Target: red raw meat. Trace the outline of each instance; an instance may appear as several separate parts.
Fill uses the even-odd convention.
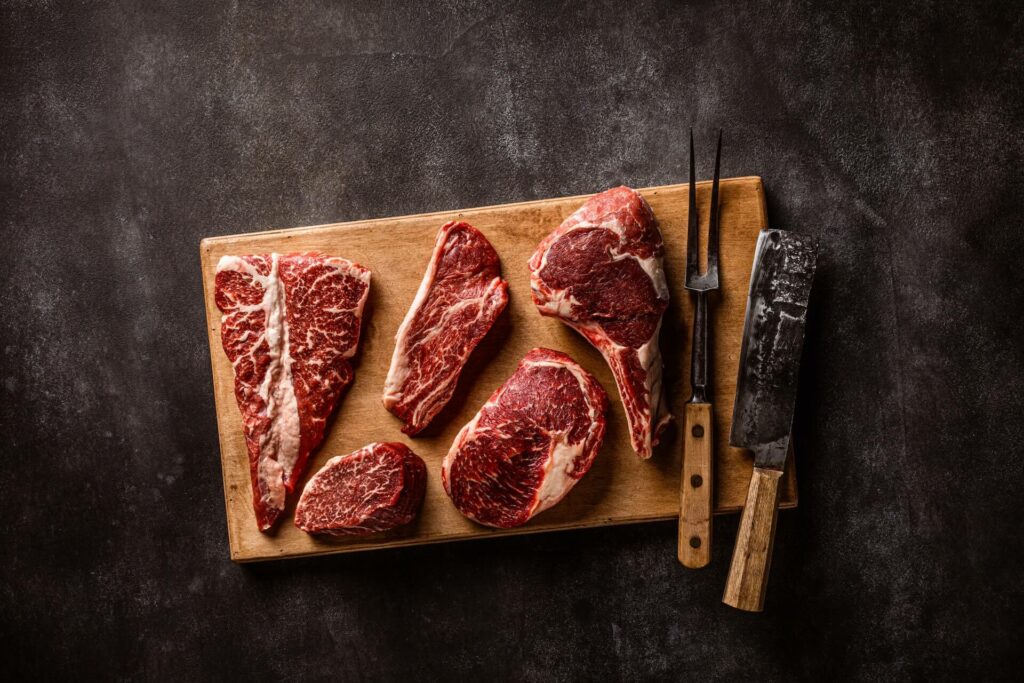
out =
[[[293,491],[311,452],[323,439],[327,419],[334,409],[343,390],[352,382],[353,371],[349,360],[358,349],[362,312],[369,288],[370,271],[345,259],[317,254],[224,256],[218,263],[214,296],[222,315],[221,332],[223,347],[234,368],[236,397],[241,411],[250,464],[256,520],[261,532],[271,529],[285,508],[287,494]]]
[[[470,354],[490,329],[508,303],[507,284],[501,277],[499,257],[489,242],[478,230],[465,222],[449,222],[439,230],[430,261],[414,301],[396,335],[396,344],[385,386],[383,400],[385,408],[404,421],[403,432],[413,435],[425,428],[451,398],[460,373]]]
[[[540,243],[530,260],[532,296],[542,315],[557,317],[583,335],[603,355],[613,372],[628,420],[632,446],[640,458],[649,459],[663,429],[671,419],[662,395],[662,359],[659,346],[661,320],[670,298],[663,267],[664,246],[657,222],[649,205],[639,193],[627,187],[617,187],[592,197]]]
[[[447,493],[461,513],[481,524],[502,528],[516,527],[560,501],[590,468],[604,437],[607,396],[597,380],[565,354],[539,347],[529,352],[520,363],[514,374],[494,393],[477,414],[458,434],[443,463],[442,482]]]
[[[298,528],[309,533],[333,535],[362,535],[389,530],[410,523],[416,516],[424,499],[426,483],[426,464],[402,442],[372,443],[350,454],[332,458],[306,484],[296,508],[295,523]]]

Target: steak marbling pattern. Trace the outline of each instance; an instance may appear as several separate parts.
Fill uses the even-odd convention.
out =
[[[312,253],[283,255],[273,254],[222,257],[218,263],[215,284],[215,301],[222,314],[221,335],[224,350],[233,367],[236,399],[240,407],[249,460],[256,520],[261,532],[271,530],[285,508],[287,494],[293,491],[312,451],[323,441],[326,422],[354,375],[350,360],[358,346],[363,308],[369,291],[370,271],[348,260]]]
[[[604,437],[607,396],[595,378],[564,353],[538,347],[530,351],[522,360],[513,374],[489,399],[476,415],[458,434],[443,463],[442,484],[458,511],[480,524],[502,528],[516,527],[559,502],[590,468]]]
[[[384,407],[405,422],[402,432],[413,435],[423,430],[451,399],[459,376],[469,356],[490,329],[508,303],[507,284],[501,277],[499,257],[486,237],[468,223],[452,221],[439,230],[428,266],[416,296],[396,335],[396,343],[383,394]]]

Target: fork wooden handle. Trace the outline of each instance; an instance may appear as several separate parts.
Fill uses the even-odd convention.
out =
[[[683,565],[690,568],[701,568],[707,566],[711,561],[713,481],[713,424],[712,405],[708,403],[687,403],[685,409],[683,466],[680,487],[680,516],[678,530],[678,558]]]
[[[741,610],[758,612],[763,609],[765,591],[770,568],[779,497],[779,487],[782,471],[754,467],[740,523],[723,599],[724,603]]]

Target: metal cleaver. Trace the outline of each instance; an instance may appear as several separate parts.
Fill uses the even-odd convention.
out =
[[[779,496],[779,486],[787,456],[796,400],[799,366],[803,344],[807,307],[816,265],[817,245],[815,239],[796,233],[778,230],[762,230],[757,242],[748,298],[730,440],[730,445],[754,451],[754,467],[740,524],[723,599],[726,604],[747,611],[761,611],[769,572]]]

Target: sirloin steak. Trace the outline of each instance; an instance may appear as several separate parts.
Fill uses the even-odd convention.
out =
[[[556,317],[576,330],[601,352],[612,370],[625,409],[633,448],[641,459],[650,457],[664,427],[670,419],[662,396],[662,360],[658,341],[662,316],[668,305],[669,292],[663,268],[664,247],[661,234],[650,206],[634,189],[619,186],[592,197],[540,243],[529,262],[532,296],[542,315]]]
[[[403,432],[413,435],[421,431],[436,416],[452,397],[460,373],[470,354],[487,333],[508,303],[507,284],[501,277],[499,257],[485,236],[468,223],[452,221],[439,230],[427,269],[415,298],[396,335],[396,343],[383,394],[384,407],[404,421]]]
[[[476,415],[458,434],[443,463],[442,481],[445,490],[461,514],[483,525],[502,528],[516,527],[559,502],[590,468],[604,437],[607,395],[595,378],[565,354],[538,347],[530,351],[519,364],[515,372],[489,399]]]
[[[355,353],[359,339],[362,313],[369,287],[370,271],[345,259],[317,254],[223,256],[218,263],[215,284],[215,301],[222,314],[221,333],[223,347],[234,368],[236,399],[240,408],[250,464],[255,515],[260,531],[271,529],[284,509],[286,500],[303,471],[310,453],[323,439],[327,419],[334,409],[343,390],[351,383],[354,374],[349,360]]]
[[[402,442],[372,443],[350,454],[332,458],[306,484],[296,508],[295,525],[306,533],[335,535],[363,535],[387,530],[412,522],[423,503],[426,485],[426,464]]]

